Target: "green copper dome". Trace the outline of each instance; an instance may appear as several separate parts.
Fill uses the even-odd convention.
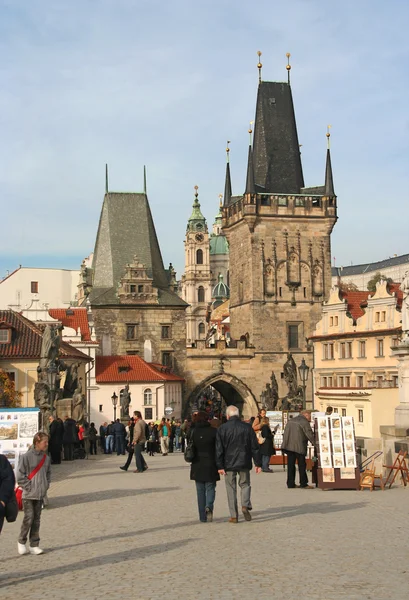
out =
[[[188,231],[200,231],[207,232],[207,225],[206,220],[201,211],[200,204],[198,198],[197,186],[196,188],[195,197],[192,213],[188,221],[187,228]]]
[[[224,255],[229,254],[229,247],[228,242],[226,236],[222,235],[213,235],[210,239],[210,255]]]
[[[227,299],[230,297],[230,291],[229,286],[224,283],[223,280],[223,275],[219,273],[218,279],[218,283],[214,287],[212,293],[212,297],[216,299],[216,300]]]

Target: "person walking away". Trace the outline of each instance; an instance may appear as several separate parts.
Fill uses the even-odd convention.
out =
[[[169,433],[167,421],[166,420],[164,416],[159,426],[160,445],[161,445],[162,456],[166,456],[168,454],[169,448]]]
[[[190,479],[195,481],[196,485],[199,518],[201,522],[211,522],[213,519],[214,506],[216,489],[216,482],[220,480],[220,476],[216,464],[216,438],[217,432],[215,428],[211,427],[208,420],[208,416],[204,411],[199,411],[195,416],[195,428],[192,435],[191,440],[194,450],[194,458],[191,464]]]
[[[90,425],[89,432],[90,455],[97,455],[97,434],[98,436],[97,429],[95,428],[95,424],[93,421]]]
[[[64,448],[64,461],[70,461],[74,460],[74,447],[78,440],[76,425],[75,421],[71,418],[67,417],[64,422],[63,448]]]
[[[112,422],[107,426],[106,433],[106,453],[108,454],[112,454],[114,445],[113,422]]]
[[[85,421],[82,426],[83,430],[82,432],[83,440],[83,449],[84,447],[86,457],[88,458],[90,452],[89,431],[90,427],[89,423]]]
[[[29,538],[29,553],[37,555],[42,554],[43,550],[39,547],[40,537],[40,523],[43,500],[46,494],[50,484],[51,473],[50,464],[51,464],[50,457],[46,454],[49,440],[48,435],[43,432],[37,432],[33,439],[33,447],[21,456],[18,467],[17,478],[17,483],[23,488],[23,504],[24,516],[18,541],[18,553],[22,555],[27,553],[26,543]]]
[[[237,478],[241,489],[241,502],[242,512],[246,521],[251,521],[250,509],[252,509],[251,498],[250,471],[252,467],[252,461],[254,461],[256,473],[261,472],[261,460],[259,446],[255,433],[250,424],[241,421],[238,408],[232,404],[226,408],[227,422],[217,429],[216,442],[216,462],[219,474],[225,476],[225,481],[230,514],[229,523],[238,523]]]
[[[49,416],[49,435],[50,435],[48,448],[51,459],[51,464],[61,464],[61,452],[63,440],[63,427],[61,431],[61,426],[58,420],[56,420],[53,416]]]
[[[142,453],[146,440],[146,423],[143,421],[141,411],[134,411],[134,421],[135,421],[133,437],[133,444],[135,457],[136,467],[135,473],[141,473],[147,470],[148,467]]]
[[[105,454],[107,453],[106,448],[106,436],[107,426],[107,422],[105,422],[100,426],[99,430],[100,438],[100,444],[102,452]]]
[[[177,421],[175,427],[175,451],[180,451],[181,443],[181,422],[179,421]]]
[[[131,463],[134,452],[133,440],[134,430],[134,420],[133,418],[129,421],[128,425],[129,431],[129,435],[127,447],[128,456],[125,465],[121,466],[120,465],[120,470],[127,471]]]
[[[13,499],[15,484],[15,479],[14,472],[6,456],[0,453],[0,534],[2,529],[6,511],[6,505]]]
[[[271,455],[275,454],[273,439],[273,434],[270,427],[268,417],[261,418],[260,426],[261,425],[260,433],[261,437],[264,441],[263,443],[259,443],[261,458],[262,468],[262,472],[267,473],[271,473],[274,471],[269,467]]]
[[[302,411],[300,415],[288,421],[285,428],[281,447],[283,452],[287,454],[287,488],[295,488],[296,461],[298,464],[300,487],[306,489],[314,489],[309,484],[306,469],[306,460],[308,440],[315,447],[314,435],[310,426],[311,414],[309,411]]]
[[[174,445],[175,437],[176,425],[173,419],[171,420],[173,421],[168,420],[167,422],[169,434],[169,453],[173,453],[174,451]]]
[[[123,423],[122,424],[118,418],[114,424],[113,423],[112,429],[115,439],[115,444],[117,455],[125,455],[125,433],[126,435],[125,427]]]

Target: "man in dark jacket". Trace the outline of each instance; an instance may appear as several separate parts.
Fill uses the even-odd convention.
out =
[[[64,422],[63,446],[64,446],[64,461],[70,461],[74,460],[74,446],[78,441],[78,437],[76,423],[74,419],[67,417]]]
[[[256,473],[261,472],[261,460],[259,447],[255,433],[250,424],[241,422],[237,406],[229,406],[226,410],[227,422],[217,430],[216,445],[216,462],[219,474],[225,476],[226,490],[231,517],[229,523],[238,523],[237,482],[237,475],[239,479],[239,485],[241,489],[241,504],[244,517],[246,521],[251,521],[251,498],[250,471],[252,467],[252,460],[254,461]]]
[[[106,444],[106,440],[105,442],[107,427],[107,422],[105,422],[100,426],[99,430],[100,436],[100,441],[101,449],[105,455],[107,453]]]
[[[118,455],[125,455],[125,438],[126,432],[125,427],[123,423],[122,424],[118,418],[113,425],[112,430],[115,440],[115,447]]]
[[[287,488],[295,488],[295,477],[296,471],[295,464],[298,463],[300,482],[300,487],[306,489],[314,489],[308,483],[308,479],[306,471],[306,459],[308,440],[313,446],[315,445],[314,436],[309,423],[311,420],[311,413],[308,411],[303,411],[300,415],[288,421],[285,428],[281,448],[287,455]]]
[[[6,509],[6,505],[12,498],[14,494],[15,478],[13,470],[8,460],[4,455],[0,454],[0,532],[1,532],[3,525],[5,514]]]
[[[51,456],[51,460],[52,464],[61,464],[61,454],[63,443],[64,430],[64,426],[56,419],[52,415],[49,418],[50,427],[49,425],[49,442],[48,449]]]

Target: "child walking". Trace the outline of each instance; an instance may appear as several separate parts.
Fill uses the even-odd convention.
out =
[[[33,439],[33,446],[20,458],[17,476],[17,483],[23,488],[23,504],[24,516],[18,541],[18,553],[21,555],[28,553],[26,546],[27,538],[29,538],[29,551],[31,554],[38,555],[44,552],[39,546],[40,539],[39,535],[40,523],[43,500],[46,494],[50,484],[50,459],[46,452],[48,447],[48,435],[43,432],[37,432]]]

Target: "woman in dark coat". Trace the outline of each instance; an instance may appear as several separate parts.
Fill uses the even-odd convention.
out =
[[[13,470],[8,460],[4,455],[0,454],[0,533],[2,529],[5,516],[6,505],[12,498],[14,493],[15,483],[15,478]]]
[[[49,442],[48,449],[51,456],[51,460],[52,464],[61,464],[61,457],[63,442],[64,428],[62,422],[50,415],[49,420],[50,425],[49,428]]]
[[[262,472],[267,473],[272,473],[273,471],[269,466],[271,456],[275,454],[274,444],[273,442],[274,436],[269,425],[269,420],[265,416],[261,421],[261,435],[265,440],[263,444],[260,444],[260,451],[262,462]]]
[[[194,415],[194,429],[191,430],[191,439],[194,450],[194,458],[191,465],[190,479],[195,481],[196,485],[199,516],[201,522],[211,522],[213,518],[216,484],[220,479],[215,459],[215,447],[217,430],[209,425],[208,416],[205,412],[199,412]]]

